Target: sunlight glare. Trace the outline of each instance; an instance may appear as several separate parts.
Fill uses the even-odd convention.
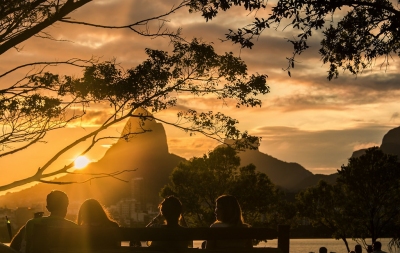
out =
[[[74,162],[74,165],[76,169],[81,169],[87,166],[90,162],[90,161],[87,157],[83,156],[80,156],[76,158]]]

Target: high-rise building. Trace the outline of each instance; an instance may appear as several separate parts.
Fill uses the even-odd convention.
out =
[[[142,212],[146,210],[147,198],[146,190],[145,186],[145,182],[144,178],[140,177],[141,178],[132,178],[130,181],[130,185],[131,197],[136,200],[136,212]]]

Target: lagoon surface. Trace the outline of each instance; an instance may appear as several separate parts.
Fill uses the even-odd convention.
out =
[[[290,253],[307,253],[311,252],[318,253],[320,247],[325,246],[328,250],[328,252],[343,253],[347,253],[346,247],[342,240],[337,240],[330,238],[324,239],[290,239]],[[379,240],[382,244],[382,250],[389,253],[388,246],[390,239],[384,238]],[[271,240],[266,243],[261,244],[257,247],[277,247],[277,240]],[[351,239],[347,239],[349,246],[350,250],[354,250],[354,247],[357,243]],[[367,240],[368,244],[372,240]],[[398,249],[396,253],[400,253]],[[363,252],[367,253],[366,252],[363,248]]]
[[[337,240],[329,238],[324,239],[290,239],[290,253],[309,253],[311,252],[318,253],[320,247],[325,246],[328,250],[328,252],[343,253],[347,253],[347,250],[342,240]],[[271,240],[266,243],[260,243],[257,247],[277,247],[277,240]],[[379,240],[382,244],[382,250],[389,253],[388,247],[388,243],[391,239],[385,238]],[[357,243],[351,239],[348,239],[348,245],[349,243],[350,250],[354,250],[354,247]],[[196,247],[200,247],[201,242],[195,242],[193,246]],[[395,253],[400,253],[398,249]],[[366,252],[363,248],[363,253],[367,253]],[[371,240],[366,241],[370,242]]]

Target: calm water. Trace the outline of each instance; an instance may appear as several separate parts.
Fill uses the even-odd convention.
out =
[[[318,253],[320,247],[325,246],[328,250],[328,252],[347,253],[346,247],[342,240],[328,239],[290,239],[290,253],[306,253],[313,252]],[[388,242],[391,240],[386,238],[378,240],[382,242],[382,250],[389,253],[388,246]],[[267,243],[263,245],[258,246],[265,247],[277,247],[277,240],[272,240],[267,242]],[[350,250],[354,250],[354,247],[357,243],[351,239],[347,239],[349,246]],[[363,252],[367,252],[364,249]],[[400,253],[398,250],[397,253]]]
[[[309,253],[311,252],[318,253],[320,247],[325,246],[328,250],[328,252],[343,253],[347,253],[347,250],[342,240],[328,239],[290,239],[290,253]],[[277,247],[277,240],[272,240],[266,243],[262,243],[256,247]],[[389,253],[387,244],[391,240],[386,238],[378,240],[382,242],[382,250]],[[350,250],[354,250],[354,247],[357,243],[351,239],[348,239],[348,242]],[[193,247],[200,247],[201,242],[195,242]],[[395,252],[400,253],[400,251]],[[367,252],[363,250],[363,252]]]

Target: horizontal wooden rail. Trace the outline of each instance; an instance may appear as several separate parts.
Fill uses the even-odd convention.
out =
[[[105,249],[116,250],[115,252],[140,252],[148,250],[148,249],[122,249],[120,245],[122,241],[177,241],[212,240],[237,240],[250,239],[265,240],[278,239],[278,247],[282,253],[289,253],[289,228],[286,226],[279,226],[278,231],[266,228],[163,228],[98,228],[76,227],[66,228],[54,227],[50,227],[39,225],[35,225],[32,239],[27,241],[27,248],[32,249],[30,253],[38,253],[49,252],[48,249],[55,248],[66,250],[73,250],[73,252],[81,252],[80,249],[86,249],[82,252],[97,252],[90,249],[102,249],[102,253]],[[227,253],[226,251],[215,250],[211,252]],[[243,250],[238,250],[237,253],[243,253]],[[203,249],[200,253],[206,253]]]

